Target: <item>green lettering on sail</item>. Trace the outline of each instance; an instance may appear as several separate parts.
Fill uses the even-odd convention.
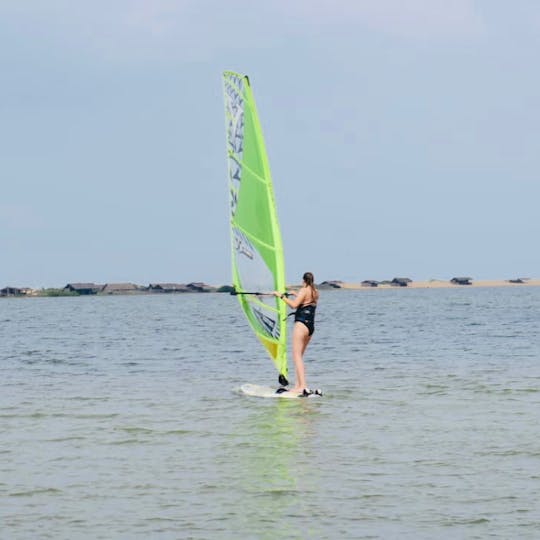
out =
[[[271,176],[262,133],[249,81],[246,76],[226,71],[223,75],[229,188],[233,286],[238,293],[237,297],[250,326],[269,354],[281,376],[287,376],[286,344],[286,304],[270,294],[272,290],[285,291],[285,276],[282,244],[275,206]],[[241,294],[246,292],[267,294]]]

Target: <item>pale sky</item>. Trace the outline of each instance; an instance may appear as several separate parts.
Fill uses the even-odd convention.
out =
[[[69,0],[0,0],[0,285],[51,287],[77,281],[149,283],[203,281],[212,284],[230,283],[227,181],[221,71],[231,69],[250,76],[267,145],[284,245],[287,279],[297,283],[303,271],[313,271],[317,281],[332,279],[355,281],[403,276],[418,280],[466,275],[478,279],[540,276],[539,223],[540,182],[540,3],[532,0],[425,0],[307,1],[129,0],[80,2]]]

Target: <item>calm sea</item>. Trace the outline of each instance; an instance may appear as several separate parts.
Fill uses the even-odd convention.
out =
[[[322,292],[316,330],[306,358],[308,383],[327,392],[320,400],[269,400],[240,396],[235,390],[244,382],[271,384],[276,378],[271,364],[245,326],[235,299],[227,294],[196,294],[153,296],[2,299],[0,307],[0,539],[299,539],[311,538],[452,539],[473,538],[538,539],[540,533],[540,287]]]

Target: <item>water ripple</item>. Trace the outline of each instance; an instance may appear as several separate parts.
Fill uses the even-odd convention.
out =
[[[0,302],[0,361],[3,369],[0,384],[0,485],[2,532],[11,540],[34,538],[74,539],[91,538],[383,538],[536,538],[540,520],[536,502],[539,498],[540,433],[536,416],[540,402],[540,290],[499,289],[322,292],[316,333],[305,357],[309,383],[326,391],[323,400],[248,400],[233,391],[244,382],[267,384],[276,378],[271,364],[245,326],[236,302],[227,295],[40,299],[24,302]]]

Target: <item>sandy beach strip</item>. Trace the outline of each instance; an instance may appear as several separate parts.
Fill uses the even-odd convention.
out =
[[[376,287],[364,286],[360,283],[346,282],[341,283],[341,288],[345,289],[362,290],[387,289],[409,289],[448,288],[486,287],[517,287],[540,286],[540,279],[528,279],[521,283],[512,283],[508,280],[472,280],[471,285],[461,285],[452,283],[447,280],[434,280],[425,281],[414,281],[408,284],[406,288],[388,284],[380,284]]]

